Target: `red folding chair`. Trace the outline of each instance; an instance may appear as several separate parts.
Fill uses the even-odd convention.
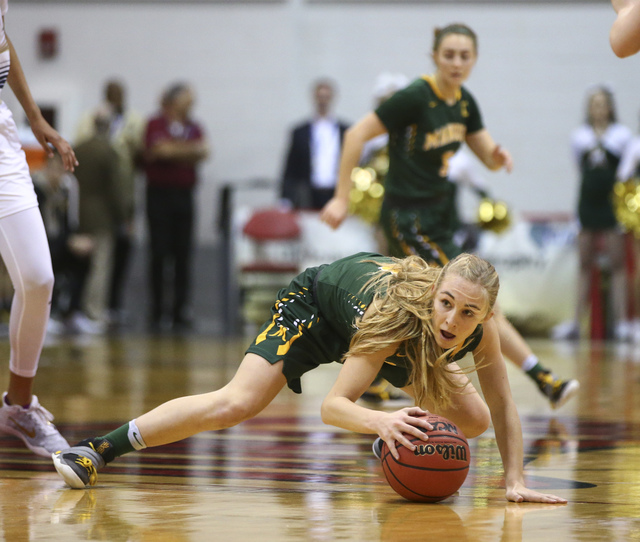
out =
[[[242,229],[243,234],[249,242],[251,254],[250,258],[239,267],[239,283],[241,295],[241,309],[244,322],[249,325],[258,325],[263,323],[269,315],[268,311],[275,298],[277,291],[287,285],[300,271],[300,245],[301,231],[296,212],[275,208],[256,210]]]

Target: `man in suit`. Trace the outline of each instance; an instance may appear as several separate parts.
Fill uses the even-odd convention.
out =
[[[336,92],[335,84],[331,80],[324,78],[316,81],[313,86],[314,117],[295,127],[292,131],[283,176],[281,196],[295,208],[320,210],[332,197],[337,178],[343,135],[349,125],[336,119],[332,112],[332,105]]]

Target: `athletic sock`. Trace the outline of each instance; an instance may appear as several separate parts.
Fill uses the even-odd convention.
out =
[[[531,354],[522,362],[521,367],[521,368],[525,373],[530,371],[532,369],[539,363],[539,359],[538,358],[535,354]]]
[[[540,376],[547,374],[552,374],[549,370],[540,364],[538,361],[532,368],[526,371],[526,374],[533,380],[538,383],[542,382]]]
[[[134,420],[103,436],[90,439],[95,450],[104,458],[106,463],[108,463],[117,457],[138,450],[146,448],[146,444],[142,438]]]
[[[7,406],[13,406],[13,403],[10,402],[8,398],[8,396],[5,392],[3,400],[3,404]],[[23,409],[27,410],[30,408],[31,404],[31,402],[25,405],[21,405]]]

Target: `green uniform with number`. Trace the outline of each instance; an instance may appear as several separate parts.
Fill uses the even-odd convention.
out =
[[[348,350],[351,339],[356,330],[357,320],[362,317],[375,295],[375,289],[362,290],[372,275],[391,262],[390,258],[373,253],[362,252],[339,260],[331,264],[309,268],[294,279],[287,287],[280,290],[276,301],[271,310],[271,317],[263,326],[247,352],[257,354],[273,364],[283,359],[283,373],[291,389],[297,393],[301,392],[300,376],[322,364],[341,361],[343,356]],[[402,353],[397,353],[384,363],[379,375],[398,387],[407,386],[410,370]],[[482,328],[480,324],[452,360],[458,360],[477,347],[482,337]]]
[[[465,140],[466,135],[483,130],[481,114],[473,96],[462,86],[453,105],[449,105],[443,98],[432,77],[425,76],[416,80],[379,106],[375,112],[389,133],[389,170],[385,180],[385,193],[380,220],[388,242],[391,255],[398,257],[416,254],[428,261],[443,265],[462,251],[453,241],[456,224],[454,185],[447,180],[448,161]]]

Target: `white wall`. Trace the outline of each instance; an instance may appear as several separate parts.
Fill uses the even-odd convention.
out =
[[[621,119],[635,131],[640,107],[640,57],[620,60],[609,50],[608,33],[614,14],[609,3],[561,4],[377,4],[307,4],[299,0],[270,4],[96,4],[12,3],[5,22],[38,102],[58,104],[62,108],[61,131],[71,139],[79,114],[99,102],[103,80],[115,74],[127,82],[131,106],[145,114],[154,112],[161,89],[178,78],[192,81],[199,95],[195,114],[204,123],[215,154],[203,168],[200,204],[200,240],[213,241],[217,190],[223,182],[260,177],[276,178],[280,172],[288,128],[310,111],[309,84],[317,76],[328,75],[339,81],[338,115],[355,121],[372,107],[371,88],[377,73],[387,70],[414,76],[431,71],[432,65],[426,55],[431,45],[433,27],[455,21],[465,21],[479,33],[480,59],[467,85],[480,103],[486,124],[496,139],[513,153],[516,167],[512,175],[488,173],[496,194],[520,211],[572,211],[575,207],[577,182],[568,150],[568,134],[582,118],[586,86],[605,80],[616,90]],[[41,28],[58,28],[62,48],[57,59],[46,62],[36,56],[36,37]],[[15,99],[5,91],[8,104],[16,111]]]

